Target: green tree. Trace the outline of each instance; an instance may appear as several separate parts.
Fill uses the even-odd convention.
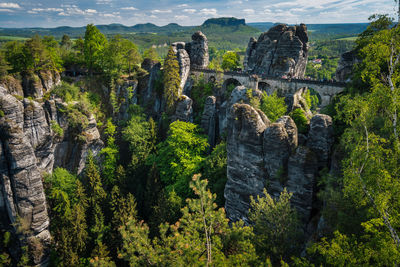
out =
[[[65,33],[62,37],[60,45],[65,49],[68,50],[72,48],[72,41],[68,35],[66,34]]]
[[[287,107],[284,100],[284,97],[278,97],[276,90],[275,92],[270,95],[268,95],[265,91],[262,96],[260,108],[271,121],[271,122],[275,122],[275,121],[286,113],[287,109]]]
[[[290,256],[295,255],[298,251],[301,238],[301,234],[300,225],[296,210],[290,205],[290,199],[292,194],[287,192],[286,187],[277,200],[272,199],[272,198],[264,188],[264,197],[259,196],[255,199],[251,197],[249,216],[249,220],[253,223],[255,236],[254,237],[254,243],[256,247],[258,255],[262,255],[264,259],[271,257],[271,259],[274,264],[278,264],[282,258],[285,260],[290,259]]]
[[[189,183],[192,176],[197,170],[200,163],[204,160],[206,152],[208,148],[207,138],[201,134],[201,130],[197,125],[186,122],[176,121],[170,124],[170,128],[168,132],[168,136],[166,140],[158,145],[158,155],[152,156],[151,161],[156,164],[160,173],[160,179],[167,187],[168,191],[174,190],[179,196],[184,197],[190,196]]]
[[[159,57],[155,49],[156,48],[151,47],[150,48],[144,51],[143,54],[143,59],[149,59],[153,61],[159,61]]]
[[[215,201],[219,207],[223,207],[225,203],[224,192],[225,186],[227,179],[227,156],[226,143],[222,142],[213,149],[210,155],[209,154],[201,164],[200,162],[201,167],[200,171],[203,178],[209,180],[209,185],[211,192],[216,194],[216,199]]]
[[[11,41],[13,42],[7,42],[4,47],[5,49],[5,57],[11,68],[10,72],[12,73],[16,73],[21,72],[25,70],[27,65],[26,58],[24,52],[24,44],[20,42],[16,41]]]
[[[5,53],[0,52],[0,78],[1,78],[5,77],[8,73],[8,72],[11,68],[7,61],[6,62],[6,58],[4,54]]]
[[[293,111],[290,114],[291,117],[295,123],[298,129],[299,133],[303,133],[303,134],[307,133],[309,125],[309,122],[303,110],[299,108],[298,108]]]
[[[84,40],[84,53],[85,61],[89,70],[90,75],[92,75],[94,69],[100,66],[102,59],[104,50],[107,44],[107,40],[103,34],[92,24],[87,24],[86,29]]]
[[[45,178],[46,194],[50,208],[50,218],[52,223],[50,227],[51,233],[54,239],[55,257],[53,254],[51,261],[55,264],[61,266],[71,266],[78,265],[80,257],[85,250],[88,236],[85,213],[87,207],[86,196],[82,185],[77,178],[66,170],[61,168],[56,168],[53,173]]]
[[[102,172],[104,184],[108,186],[110,190],[115,183],[115,174],[117,166],[117,162],[119,158],[119,153],[117,145],[116,146],[115,141],[114,134],[115,136],[116,126],[112,123],[111,119],[108,119],[107,124],[105,131],[107,138],[107,146],[101,150],[100,154],[103,156],[102,168]]]
[[[131,220],[121,228],[121,233],[123,237],[123,249],[120,255],[133,266],[150,265],[166,265],[181,266],[185,265],[194,266],[234,266],[238,265],[245,266],[249,266],[256,265],[257,259],[254,248],[250,241],[253,236],[251,228],[240,223],[234,223],[230,227],[223,208],[217,209],[215,202],[215,195],[206,189],[208,181],[199,179],[199,175],[195,175],[190,185],[194,192],[197,198],[187,199],[187,205],[182,210],[182,216],[179,221],[174,224],[164,224],[160,226],[161,237],[153,240],[149,239],[149,228],[143,221]]]
[[[179,99],[180,83],[179,65],[174,51],[172,47],[170,47],[169,51],[164,63],[163,77],[164,87],[164,95],[166,100],[167,110],[170,114],[175,110],[173,110],[175,103]]]
[[[240,59],[239,55],[236,52],[230,51],[223,55],[221,67],[225,70],[236,70],[240,65]]]

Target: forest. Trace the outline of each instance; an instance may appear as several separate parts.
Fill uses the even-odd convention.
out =
[[[11,85],[28,77],[35,77],[44,71],[64,73],[61,83],[39,97],[31,97],[19,100],[32,105],[56,98],[65,103],[60,112],[65,115],[71,130],[67,133],[56,121],[50,121],[54,138],[61,140],[68,134],[77,144],[84,144],[91,138],[85,130],[91,123],[93,114],[104,146],[98,155],[88,154],[82,173],[55,168],[52,173],[42,174],[50,222],[51,241],[48,266],[355,266],[397,266],[400,262],[400,198],[399,169],[400,153],[398,113],[400,106],[400,29],[390,17],[380,15],[371,17],[370,25],[354,40],[312,40],[306,75],[319,80],[333,80],[340,54],[353,49],[361,60],[353,67],[352,79],[343,93],[335,97],[331,105],[319,111],[333,117],[334,147],[341,157],[339,174],[321,170],[316,200],[320,205],[326,228],[316,236],[306,236],[297,210],[291,203],[292,193],[284,189],[278,198],[274,198],[265,189],[263,195],[250,198],[249,221],[230,222],[226,217],[224,190],[227,179],[227,161],[226,136],[221,136],[213,147],[200,124],[206,98],[222,87],[221,83],[212,83],[201,78],[194,81],[191,95],[193,102],[193,123],[173,119],[176,101],[180,100],[179,87],[180,79],[179,66],[174,50],[168,45],[159,55],[154,47],[143,47],[141,37],[120,35],[106,36],[93,24],[86,25],[84,36],[75,39],[65,34],[60,38],[36,35],[25,40],[16,40],[2,43],[0,53],[0,83]],[[41,258],[44,249],[38,240],[20,241],[31,231],[22,217],[14,222],[14,232],[0,219],[0,266],[34,266],[35,258]],[[142,62],[160,63],[162,67],[154,87],[165,103],[165,113],[152,114],[151,107],[129,102],[124,118],[117,117],[126,104],[118,89],[125,83],[142,78],[149,74]],[[215,37],[225,28],[221,26],[210,33],[210,69],[233,70],[241,69],[246,42],[230,44]],[[278,94],[263,94],[260,100],[253,98],[252,91],[248,90],[250,105],[260,110],[273,122],[285,115],[292,117],[299,131],[306,131],[309,123],[304,113],[294,111],[288,114],[285,99]],[[309,92],[304,96],[313,113],[317,112],[318,100]],[[240,26],[237,41],[251,30]],[[23,244],[18,252],[13,251],[17,243]],[[311,63],[313,59],[322,59],[322,64]],[[6,115],[0,104],[0,119]],[[1,127],[1,139],[6,138],[5,130]],[[135,94],[130,86],[128,93]],[[207,35],[207,25],[202,28]],[[233,88],[227,88],[227,96]]]

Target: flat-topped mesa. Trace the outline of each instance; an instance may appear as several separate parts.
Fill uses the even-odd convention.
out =
[[[259,39],[251,38],[249,42],[244,63],[245,71],[252,74],[256,74],[262,76],[275,76],[279,77],[284,76],[295,78],[303,78],[305,73],[308,57],[308,36],[306,24],[301,24],[298,26],[289,26],[285,24],[279,24],[270,29],[266,32],[260,35]]]

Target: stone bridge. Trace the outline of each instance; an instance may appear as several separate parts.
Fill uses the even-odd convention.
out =
[[[223,80],[223,88],[231,84],[238,85],[242,85],[248,88],[257,89],[264,91],[269,95],[278,90],[284,94],[288,93],[293,94],[302,88],[311,88],[319,94],[320,102],[320,107],[323,107],[329,104],[334,96],[340,93],[344,90],[346,85],[345,83],[337,82],[320,81],[300,79],[286,79],[275,77],[258,77],[255,75],[250,75],[246,73],[238,72],[222,72],[206,69],[191,69],[191,74],[199,78],[202,74],[206,81],[212,81]]]

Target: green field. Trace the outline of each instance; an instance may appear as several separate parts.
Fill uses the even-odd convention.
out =
[[[29,38],[14,36],[0,36],[0,41],[20,41],[28,39]]]
[[[336,39],[336,40],[347,41],[357,41],[355,40],[359,37],[355,36],[352,36],[354,37],[349,37]]]

